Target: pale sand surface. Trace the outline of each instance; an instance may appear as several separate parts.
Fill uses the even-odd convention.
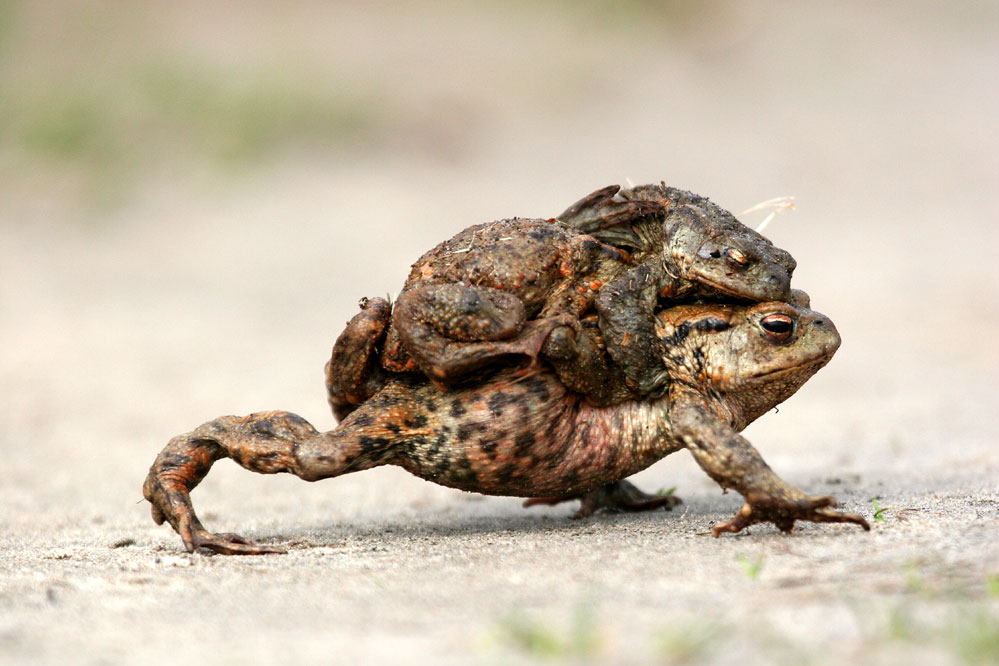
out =
[[[419,118],[372,149],[329,155],[298,151],[231,178],[203,177],[182,170],[140,177],[123,203],[82,214],[57,182],[6,192],[0,222],[0,389],[6,413],[0,428],[0,663],[553,663],[986,663],[999,657],[999,352],[998,57],[995,13],[944,14],[930,4],[789,4],[753,4],[662,39],[640,21],[606,31],[595,21],[559,28],[560,5],[521,16],[453,9],[438,16],[409,11],[250,13],[183,6],[160,17],[164,32],[205,59],[233,59],[266,33],[268,49],[294,42],[291,58],[341,62],[393,88]],[[334,427],[323,394],[322,365],[358,298],[396,291],[416,256],[467,225],[511,215],[550,216],[592,189],[628,178],[637,183],[659,180],[705,193],[736,213],[772,196],[794,194],[799,209],[775,220],[767,234],[799,260],[795,281],[836,323],[845,341],[837,357],[796,396],[746,431],[778,474],[808,492],[836,495],[846,509],[873,517],[872,497],[887,509],[869,534],[854,527],[799,525],[789,537],[766,525],[716,541],[704,532],[739,508],[739,496],[722,494],[682,451],[635,478],[646,489],[674,487],[684,503],[677,512],[570,520],[571,507],[524,510],[516,499],[486,498],[434,486],[396,469],[379,469],[311,485],[290,477],[259,477],[222,460],[193,496],[209,528],[292,545],[286,556],[235,558],[186,554],[171,529],[153,525],[139,489],[147,467],[167,439],[217,415],[289,408],[323,428]],[[209,38],[224,23],[226,40]]]

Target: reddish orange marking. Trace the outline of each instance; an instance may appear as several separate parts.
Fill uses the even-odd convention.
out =
[[[627,346],[630,336],[630,331],[627,331],[624,337],[621,342],[621,346]]]
[[[599,280],[595,280],[590,283],[590,289],[594,291],[598,291],[601,287],[603,283]]]

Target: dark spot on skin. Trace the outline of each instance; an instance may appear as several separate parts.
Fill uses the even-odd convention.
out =
[[[713,317],[709,317],[698,321],[694,324],[694,328],[699,331],[706,331],[719,332],[727,330],[731,327],[729,323],[721,319]],[[681,325],[682,326],[686,325],[686,323]]]
[[[530,393],[534,398],[541,402],[547,402],[549,399],[549,393],[546,383],[535,377],[524,380],[523,385]]]
[[[386,445],[389,443],[389,439],[382,437],[378,437],[362,436],[358,439],[358,443],[365,453],[369,453]]]
[[[176,453],[162,454],[158,462],[158,469],[161,471],[168,471],[178,469],[190,463],[190,458],[185,455]]]
[[[271,440],[277,437],[277,435],[274,431],[274,425],[272,421],[265,419],[256,422],[253,424],[252,429],[253,434],[263,439]]]
[[[514,475],[517,470],[517,466],[512,463],[508,463],[495,471],[494,477],[499,485],[507,485],[511,482]]]
[[[272,462],[278,459],[281,455],[277,452],[268,452],[256,456],[256,461],[268,462]]]
[[[427,450],[427,440],[424,436],[420,435],[410,438],[402,444],[402,451],[411,456],[417,451],[422,452]]]
[[[665,346],[670,347],[681,344],[689,335],[691,328],[690,322],[682,322],[676,329],[672,336],[662,338],[662,342]]]
[[[428,422],[428,418],[424,415],[421,414],[407,419],[403,422],[405,426],[410,429],[417,429],[425,427]]]
[[[437,454],[447,441],[447,437],[445,433],[439,431],[432,444],[427,445],[425,451],[428,456],[433,456]]]
[[[223,450],[219,443],[215,439],[197,438],[190,441],[191,446],[200,449],[208,449],[213,451],[213,455],[217,457],[224,455]],[[224,431],[224,428],[220,428],[220,431]]]
[[[515,441],[516,451],[518,455],[525,455],[534,445],[536,441],[533,432],[523,432],[516,437]]]
[[[703,369],[705,356],[703,351],[700,347],[696,347],[693,351],[693,356],[696,365],[696,369],[699,371]]]
[[[374,421],[371,415],[366,413],[362,413],[357,416],[354,421],[354,425],[361,427],[368,427],[372,425]]]
[[[466,413],[466,409],[464,405],[460,399],[456,399],[451,402],[450,415],[451,417],[458,418]]]
[[[430,469],[426,471],[426,479],[433,482],[443,485],[447,479],[447,467],[445,463],[438,463]]]
[[[401,428],[398,424],[392,423],[385,424],[385,428],[395,434],[399,434],[401,432]]]
[[[514,398],[505,393],[497,392],[488,400],[488,406],[493,416],[498,417],[502,415],[503,408],[510,403],[514,402]]]
[[[300,426],[306,426],[310,425],[307,420],[296,414],[290,413],[284,415],[285,420],[292,424]]]
[[[480,449],[491,457],[494,457],[497,446],[497,443],[494,441],[489,441],[481,444]]]
[[[552,237],[555,227],[550,228],[542,227],[533,229],[526,233],[530,238],[541,241],[547,240]]]
[[[457,439],[459,443],[466,443],[474,434],[478,428],[478,424],[463,424],[458,427],[457,434]]]

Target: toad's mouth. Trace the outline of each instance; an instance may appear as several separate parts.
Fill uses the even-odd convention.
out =
[[[768,382],[786,375],[795,374],[810,370],[814,373],[830,361],[834,354],[828,353],[804,360],[791,366],[783,367],[773,370],[752,374],[747,377],[747,382],[757,383],[762,380]]]
[[[785,290],[778,294],[769,294],[763,295],[747,296],[745,289],[740,290],[737,288],[714,279],[710,276],[704,275],[695,275],[689,279],[720,293],[723,297],[730,297],[746,303],[770,301],[786,301],[790,294],[789,289]]]

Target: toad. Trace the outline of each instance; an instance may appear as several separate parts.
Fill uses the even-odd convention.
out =
[[[391,463],[438,484],[485,494],[562,499],[586,493],[636,473],[673,452],[686,448],[705,472],[725,489],[735,489],[746,501],[731,520],[718,523],[711,530],[716,537],[767,521],[788,532],[796,521],[851,523],[870,529],[863,516],[837,511],[833,498],[809,496],[780,479],[739,431],[797,391],[836,352],[841,340],[830,319],[796,303],[770,302],[752,305],[687,304],[657,312],[653,329],[662,351],[658,362],[671,374],[669,390],[661,396],[597,407],[566,388],[554,371],[544,369],[525,377],[508,368],[442,393],[427,378],[412,374],[390,376],[385,385],[329,432],[320,432],[298,415],[280,411],[220,417],[170,441],[152,464],[143,488],[156,523],[168,522],[180,535],[187,551],[203,548],[225,554],[285,553],[279,546],[253,543],[235,534],[214,534],[206,530],[194,512],[190,493],[217,460],[228,457],[249,470],[264,473],[292,473],[310,482]]]
[[[554,220],[516,218],[470,227],[422,256],[414,265],[393,309],[385,299],[363,300],[361,312],[338,338],[327,372],[327,386],[333,411],[340,419],[375,392],[385,379],[378,365],[391,373],[421,371],[442,388],[460,381],[474,371],[513,354],[536,359],[553,329],[570,327],[577,333],[557,347],[565,354],[598,364],[593,343],[579,333],[578,318],[595,308],[605,351],[620,370],[620,381],[605,382],[606,374],[576,375],[587,381],[568,385],[599,405],[663,391],[670,380],[666,371],[655,362],[657,341],[653,331],[653,311],[663,298],[672,303],[718,298],[753,301],[788,300],[795,259],[705,197],[660,184],[642,186],[619,192],[619,186],[604,187],[575,203]],[[384,347],[376,361],[375,347]]]

